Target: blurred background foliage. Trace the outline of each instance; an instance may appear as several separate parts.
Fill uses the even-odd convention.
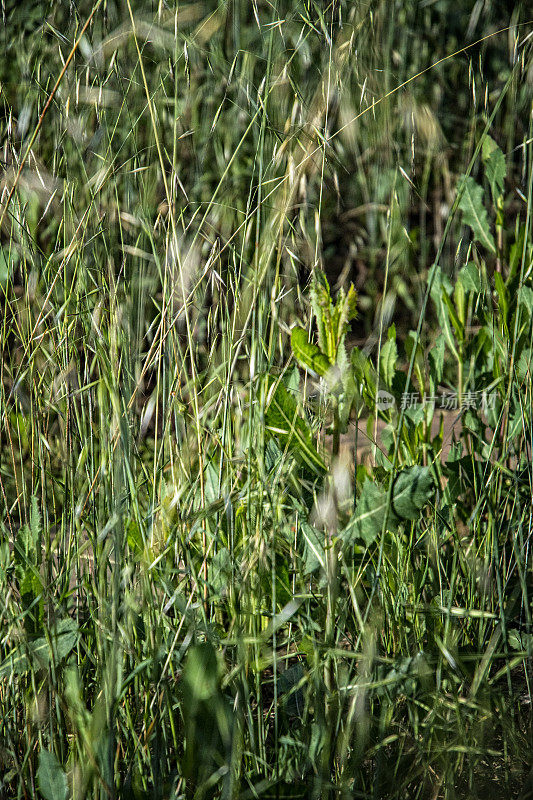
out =
[[[394,218],[387,309],[398,305],[398,316],[415,321],[423,282],[451,203],[456,176],[464,171],[490,104],[505,83],[515,57],[526,5],[478,1],[470,2],[277,3],[271,6],[246,2],[173,4],[131,3],[165,167],[173,173],[172,199],[192,271],[216,248],[222,272],[234,258],[253,263],[255,238],[249,228],[250,209],[257,203],[257,176],[269,187],[261,201],[262,217],[273,219],[281,206],[287,217],[281,240],[264,248],[272,259],[274,247],[288,280],[303,282],[317,260],[336,283],[354,282],[360,294],[359,334],[368,335],[382,300],[388,208]],[[69,206],[85,210],[92,203],[91,219],[83,223],[90,250],[101,248],[101,238],[92,236],[104,214],[109,250],[115,260],[125,245],[149,254],[164,236],[167,201],[127,4],[103,2],[88,35],[84,37],[49,112],[33,154],[44,168],[44,185],[31,187],[37,171],[28,163],[26,181],[35,219],[31,235],[36,258],[48,258],[56,245],[60,215],[57,203],[67,182]],[[5,159],[8,166],[30,136],[68,47],[64,32],[75,34],[92,9],[90,3],[22,3],[3,3],[3,131]],[[520,145],[526,136],[530,82],[520,80],[508,94],[495,123],[499,141],[520,180]],[[157,270],[125,250],[124,270],[144,271],[143,280],[158,282]],[[463,48],[467,49],[411,80],[416,74]],[[56,193],[45,217],[36,224],[54,189]],[[454,250],[448,245],[448,270],[453,270]],[[323,136],[329,137],[324,159],[320,141]],[[257,155],[260,138],[265,156],[259,164]],[[266,97],[266,124],[259,116]],[[96,264],[108,254],[93,252]]]
[[[526,227],[521,249],[528,258],[532,69],[530,3],[443,0],[155,2],[2,2],[0,88],[1,501],[0,790],[7,797],[81,798],[440,797],[517,796],[529,783],[531,743],[529,605],[528,558],[516,552],[528,537],[531,443],[525,419],[517,462],[502,456],[492,484],[479,465],[469,432],[455,464],[454,503],[411,516],[380,543],[358,544],[335,566],[313,511],[327,505],[330,494],[264,431],[273,384],[260,378],[288,366],[290,326],[309,317],[307,288],[312,272],[324,271],[334,293],[355,283],[359,310],[347,338],[373,352],[377,331],[395,322],[399,343],[408,342],[456,193],[492,109],[512,77],[489,133],[506,155],[507,181],[501,228],[511,244],[517,217]],[[323,395],[303,383],[292,364],[286,371],[286,395],[322,442],[328,413]],[[472,236],[457,217],[438,262],[452,283],[471,252]],[[338,519],[346,522],[356,475],[331,468]],[[428,447],[413,436],[410,468],[427,467]],[[381,497],[363,468],[355,490],[367,485],[369,505]],[[438,315],[429,313],[429,342],[440,336]],[[92,10],[95,14],[65,69],[72,48]],[[519,619],[506,639],[506,613]],[[489,189],[480,165],[472,175]],[[511,327],[499,314],[499,334]]]

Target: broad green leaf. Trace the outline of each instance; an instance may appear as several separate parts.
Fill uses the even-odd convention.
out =
[[[305,561],[304,574],[309,574],[319,567],[325,570],[325,560],[324,535],[320,533],[313,527],[305,521],[301,521],[300,527],[304,540],[304,557]]]
[[[68,784],[67,777],[55,755],[47,750],[41,750],[39,754],[39,760],[37,774],[37,781],[40,792],[45,800],[65,800],[68,796]]]
[[[519,220],[516,221],[515,240],[511,245],[509,251],[509,270],[508,281],[512,281],[516,276],[525,252],[525,263],[530,265],[533,260],[533,245],[530,240],[530,232],[525,224],[519,224]]]
[[[365,379],[369,361],[367,357],[358,347],[354,346],[351,352],[350,360],[352,365],[353,372],[355,380],[359,383],[363,383]],[[375,383],[374,385],[374,391],[375,389]]]
[[[423,350],[420,342],[420,338],[416,331],[410,330],[405,337],[404,346],[406,356],[409,361],[412,357],[413,351],[416,347],[415,363],[423,364]]]
[[[277,464],[279,464],[283,456],[282,452],[278,445],[277,441],[273,438],[269,438],[266,444],[265,451],[265,466],[268,472],[275,468]]]
[[[223,665],[213,644],[208,640],[193,645],[188,649],[181,678],[181,712],[183,716],[183,739],[185,743],[184,753],[180,759],[180,770],[191,784],[204,784],[214,774],[221,764],[227,763],[231,753],[232,733],[232,714],[231,707],[222,691],[221,684]]]
[[[439,324],[449,349],[456,359],[458,359],[458,355],[450,318],[448,305],[445,301],[445,296],[450,297],[452,289],[449,279],[443,274],[441,267],[436,265],[431,269],[435,271],[431,287],[431,297],[436,309]]]
[[[395,533],[401,520],[417,520],[423,508],[431,498],[434,491],[434,484],[428,467],[414,466],[401,471],[395,479],[392,495],[392,501],[387,520],[387,529]],[[361,539],[368,548],[381,533],[384,524],[388,497],[387,492],[369,479],[365,479],[354,514],[340,536],[344,544],[353,544],[355,539]]]
[[[433,381],[436,388],[442,379],[444,363],[445,345],[445,339],[439,335],[430,350],[428,357],[431,377]]]
[[[516,439],[517,436],[522,435],[524,428],[524,418],[522,409],[515,409],[514,412],[509,415],[509,420],[507,432],[507,441],[511,442]]]
[[[505,157],[502,151],[496,143],[491,137],[487,136],[483,141],[482,150],[482,158],[485,169],[485,174],[490,185],[493,200],[495,207],[504,191],[504,182],[506,175],[506,164]]]
[[[425,418],[425,413],[424,404],[417,402],[406,409],[405,414],[406,418],[410,421],[415,428],[423,422]]]
[[[205,488],[205,495],[208,502],[211,503],[215,502],[219,497],[219,479],[218,470],[212,462],[208,462],[205,471],[205,478],[204,482]]]
[[[533,289],[528,286],[524,285],[519,289],[518,303],[524,305],[526,309],[530,316],[533,316]]]
[[[42,581],[39,573],[41,521],[37,498],[33,495],[31,499],[30,523],[22,526],[16,536],[14,552],[17,578],[21,595],[37,597],[42,593]]]
[[[396,478],[393,489],[393,512],[400,519],[415,520],[419,518],[421,510],[431,498],[434,492],[434,482],[429,467],[414,466],[402,470]]]
[[[219,685],[219,665],[216,652],[212,644],[206,641],[193,646],[188,651],[183,671],[182,679],[190,700],[194,703],[211,700],[217,694]]]
[[[339,421],[341,433],[346,433],[352,407],[355,399],[358,395],[358,391],[353,372],[348,366],[342,373],[342,390],[339,396]]]
[[[0,666],[0,679],[9,677],[12,675],[19,675],[25,673],[30,669],[31,663],[25,651],[20,646],[15,648],[3,662]]]
[[[220,595],[229,584],[232,574],[232,567],[230,553],[226,547],[221,547],[214,556],[209,566],[209,581],[215,593]]]
[[[302,690],[302,685],[305,680],[305,672],[302,664],[298,662],[279,674],[278,681],[278,695],[286,713],[292,717],[302,717],[305,706],[305,696]],[[303,797],[295,792],[293,795],[284,792],[279,796],[287,800],[291,797]]]
[[[0,545],[0,592],[4,587],[4,583],[8,580],[9,572],[11,565],[11,554],[8,542],[4,540]],[[5,532],[0,529],[1,536]]]
[[[533,373],[533,350],[530,348],[525,348],[521,353],[516,365],[517,373],[519,380],[523,381],[527,379],[530,380]]]
[[[267,393],[265,415],[265,421],[267,429],[278,437],[283,446],[288,448],[299,462],[319,474],[325,472],[326,468],[324,461],[316,448],[309,425],[299,414],[295,398],[288,392],[283,383],[272,376],[267,375]]]
[[[37,497],[33,494],[31,498],[30,523],[30,530],[33,546],[36,548],[38,544],[41,532],[41,517]]]
[[[11,265],[6,255],[4,248],[0,248],[0,286],[4,288],[7,284],[11,274]]]
[[[35,640],[22,643],[13,650],[0,666],[0,679],[15,674],[22,674],[30,669],[36,670],[46,668],[52,660],[56,664],[67,656],[77,644],[79,636],[79,630],[74,620],[64,619],[58,623],[55,629],[50,632],[50,644],[46,637],[40,637]]]
[[[18,577],[19,590],[21,595],[24,596],[30,595],[35,598],[40,596],[42,592],[42,582],[36,567],[30,564],[27,568],[19,568],[15,571]]]
[[[139,557],[144,553],[144,544],[142,534],[139,526],[136,520],[130,518],[130,520],[126,527],[128,547],[132,553]]]
[[[470,175],[464,179],[464,189],[458,206],[462,213],[462,222],[470,227],[473,233],[474,240],[478,242],[491,252],[495,254],[496,250],[493,236],[490,230],[487,212],[483,204],[483,190]]]
[[[66,657],[77,644],[79,637],[79,630],[75,621],[71,619],[64,619],[57,624],[56,628],[51,634],[51,640],[56,663]],[[50,654],[50,647],[48,651]]]
[[[285,385],[289,392],[293,394],[298,395],[300,388],[300,372],[298,366],[294,365],[293,369],[288,373],[284,377],[284,381]]]
[[[377,389],[378,377],[373,365],[368,357],[357,347],[353,347],[350,358],[351,362],[353,376],[356,383],[356,388],[361,391],[366,404],[370,408],[374,407]]]
[[[323,378],[331,367],[329,359],[322,352],[318,346],[308,341],[307,331],[300,327],[294,327],[291,333],[291,347],[294,355],[300,364]]]
[[[395,338],[389,337],[381,349],[379,362],[381,375],[386,385],[390,387],[394,377],[396,364],[398,356],[397,348]]]
[[[354,514],[340,536],[344,545],[352,545],[355,539],[361,539],[368,548],[381,533],[383,526],[387,504],[387,494],[375,483],[370,478],[363,483],[361,494],[358,500]],[[395,530],[393,516],[389,513],[389,530],[391,524]]]
[[[458,274],[458,279],[462,284],[465,292],[474,292],[475,294],[479,294],[482,288],[481,281],[481,277],[477,265],[472,261],[467,263],[467,265],[460,270]]]
[[[515,650],[520,650],[530,652],[533,648],[533,634],[515,629],[510,629],[507,634],[509,646]]]

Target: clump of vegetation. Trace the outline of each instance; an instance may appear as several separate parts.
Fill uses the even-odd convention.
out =
[[[0,211],[1,382],[0,391],[0,796],[50,799],[425,798],[531,797],[531,606],[533,281],[532,40],[527,4],[424,2],[187,2],[6,3],[2,5],[5,56],[0,67],[2,160]]]

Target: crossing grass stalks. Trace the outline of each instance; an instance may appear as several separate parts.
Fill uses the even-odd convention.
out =
[[[531,21],[526,4],[427,2],[267,2],[15,4],[3,2],[5,56],[0,66],[2,155],[0,244],[1,350],[0,419],[0,796],[23,798],[444,798],[531,797],[531,578],[532,472],[532,102]],[[451,447],[432,432],[442,394],[455,396],[460,426]],[[380,418],[384,428],[371,467],[357,463],[356,418],[364,417],[372,439]],[[381,389],[394,401],[387,407],[377,402]]]

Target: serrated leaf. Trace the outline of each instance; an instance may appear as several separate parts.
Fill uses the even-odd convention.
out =
[[[272,376],[267,375],[267,393],[265,413],[265,420],[266,426],[280,441],[283,446],[288,448],[299,462],[317,474],[322,474],[326,469],[324,461],[316,448],[310,428],[306,421],[299,415],[296,400],[287,390],[281,381],[277,380]]]
[[[483,141],[482,150],[482,159],[484,163],[485,173],[490,186],[494,205],[497,205],[499,197],[503,194],[504,188],[504,182],[506,175],[506,164],[505,157],[502,151],[496,143],[491,137],[487,136]]]
[[[41,750],[39,754],[39,760],[37,774],[37,778],[38,786],[44,800],[65,800],[68,796],[68,784],[67,777],[55,755],[47,750]]]
[[[462,222],[470,227],[473,233],[474,240],[478,242],[491,252],[495,254],[496,250],[493,236],[490,230],[487,211],[483,204],[483,190],[471,176],[464,178],[463,191],[458,207],[462,212]]]
[[[352,283],[346,295],[342,287],[338,293],[333,315],[333,336],[336,354],[343,346],[345,337],[349,328],[349,322],[356,317],[357,293]]]
[[[346,309],[346,320],[349,322],[357,317],[357,304],[358,296],[354,286],[350,284],[345,303]]]
[[[294,327],[291,333],[291,346],[293,354],[301,365],[321,377],[325,376],[331,367],[331,363],[318,346],[308,341],[307,331],[300,327]]]
[[[318,341],[321,351],[330,357],[331,343],[328,335],[331,330],[332,318],[332,304],[329,285],[325,276],[321,271],[317,270],[314,274],[310,289],[310,298],[312,310],[316,320],[318,333]]]
[[[342,371],[342,362],[347,361],[343,343],[349,327],[349,321],[356,317],[357,293],[352,284],[346,294],[342,288],[338,292],[335,305],[332,300],[329,284],[323,271],[315,270],[310,290],[311,307],[317,322],[319,351],[326,357],[331,365],[338,365]],[[304,347],[308,344],[301,335],[297,334],[298,339],[296,344]],[[307,366],[307,356],[304,355],[304,362]],[[322,368],[325,369],[325,362],[322,362]],[[310,352],[308,357],[313,357]]]

